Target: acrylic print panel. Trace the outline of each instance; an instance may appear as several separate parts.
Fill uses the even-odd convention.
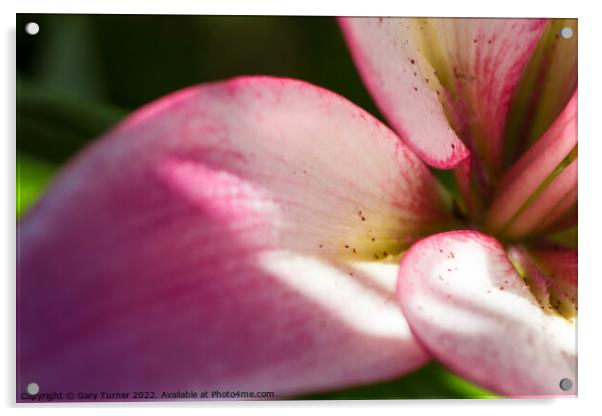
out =
[[[18,15],[17,54],[18,259],[17,278],[17,402],[327,399],[458,398],[576,396],[577,244],[577,21],[569,19],[486,19],[75,15]]]

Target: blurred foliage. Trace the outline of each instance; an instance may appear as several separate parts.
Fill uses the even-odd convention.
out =
[[[39,156],[45,160],[57,163],[61,163],[72,156],[91,140],[102,133],[126,115],[125,111],[85,99],[46,90],[44,88],[36,87],[27,81],[17,81],[17,145],[19,150]]]
[[[56,171],[56,167],[46,162],[34,158],[22,153],[17,155],[17,180],[16,211],[18,218],[24,214],[32,205],[33,203],[37,201]]]
[[[165,94],[189,85],[229,78],[234,76],[257,74],[299,78],[335,91],[382,119],[361,82],[334,19],[321,17],[184,16],[96,15],[38,15],[18,14],[17,22],[17,216],[22,216],[42,194],[53,176],[68,159],[134,109]],[[437,364],[432,363],[407,376],[393,381],[339,391],[302,397],[302,399],[456,398],[491,397],[490,393],[465,381]],[[22,29],[31,20],[41,25],[37,36],[27,35]]]
[[[404,377],[391,381],[334,392],[303,396],[298,398],[302,400],[350,400],[367,399],[371,400],[380,399],[431,399],[454,398],[495,398],[499,397],[486,390],[472,384],[448,371],[438,364],[433,362]]]
[[[215,16],[73,15],[21,15],[17,15],[17,27],[22,28],[29,21],[39,22],[40,32],[35,36],[30,36],[19,30],[17,34],[17,66],[20,73],[60,92],[95,100],[102,100],[119,108],[132,109],[173,91],[189,85],[229,78],[234,76],[258,74],[300,78],[337,92],[374,114],[378,114],[355,69],[334,19],[321,17]]]

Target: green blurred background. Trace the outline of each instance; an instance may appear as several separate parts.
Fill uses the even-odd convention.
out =
[[[359,78],[334,18],[322,17],[183,16],[101,15],[44,15],[18,14],[17,23],[17,217],[23,215],[42,194],[58,169],[84,146],[136,108],[166,94],[186,86],[243,75],[259,74],[298,78],[335,91],[382,119]],[[460,378],[436,363],[431,363],[408,376],[388,382],[346,390],[301,397],[307,399],[478,398],[493,397],[491,393]],[[38,22],[41,31],[35,36],[26,34],[24,28],[27,22]]]

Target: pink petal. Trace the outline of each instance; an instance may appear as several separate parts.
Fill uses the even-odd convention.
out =
[[[576,202],[567,210],[567,205],[572,202],[575,202],[577,198],[577,189],[573,189],[561,203],[550,212],[549,217],[543,220],[539,225],[533,235],[538,235],[545,232],[547,237],[549,237],[553,234],[568,231],[572,228],[575,228],[575,236],[578,223],[578,207]],[[564,212],[560,217],[558,212]],[[575,247],[575,244],[568,246]]]
[[[436,182],[426,167],[382,124],[341,97],[300,81],[250,77],[188,89],[153,103],[136,113],[79,157],[64,171],[45,198],[19,225],[18,306],[18,396],[29,382],[38,382],[42,391],[140,391],[211,390],[272,391],[280,396],[371,382],[400,375],[424,363],[428,357],[415,342],[394,298],[398,263],[379,262],[372,265],[349,261],[390,257],[441,217],[442,204]]]
[[[560,379],[568,378],[576,383],[576,333],[573,321],[562,316],[554,310],[545,310],[509,261],[502,246],[493,238],[473,231],[456,231],[436,235],[417,242],[403,258],[399,276],[398,293],[404,313],[414,333],[428,350],[452,369],[470,379],[499,393],[517,396],[531,396],[575,394],[576,386],[565,393],[559,386]]]
[[[548,226],[560,218],[571,208],[576,205],[578,196],[577,191],[577,160],[574,160],[529,204],[527,208],[520,212],[504,232],[505,235],[513,239],[521,239],[535,232],[542,233]]]
[[[463,143],[477,152],[477,157],[490,167],[497,168],[500,162],[506,116],[512,94],[545,26],[545,20],[527,19],[485,19],[345,18],[340,21],[355,60],[370,91],[393,126],[423,160],[437,168],[453,168],[469,154]],[[455,130],[450,129],[448,118]]]
[[[511,220],[524,208],[529,199],[544,182],[559,166],[575,148],[577,144],[577,93],[576,91],[564,110],[554,123],[538,141],[516,162],[502,180],[489,210],[487,220],[488,225],[494,232],[498,232],[506,227]]]
[[[577,312],[578,257],[576,250],[557,247],[537,247],[511,246],[508,251],[509,258],[521,272],[521,274],[543,308],[550,313],[562,316],[570,322],[576,322]]]
[[[563,110],[573,95],[577,85],[577,48],[578,30],[577,19],[551,19],[532,56],[514,95],[506,129],[506,136],[510,146],[515,146],[517,151],[524,149],[541,137]],[[568,39],[561,35],[564,28],[571,28],[572,36]]]
[[[532,250],[532,255],[541,266],[545,270],[550,274],[554,274],[557,278],[576,289],[578,281],[578,254],[576,250],[564,249],[555,249],[551,248],[547,249],[539,248]]]
[[[429,165],[443,169],[454,167],[468,156],[469,152],[450,127],[443,108],[437,97],[436,92],[426,82],[426,77],[431,77],[428,83],[438,84],[436,79],[423,56],[417,52],[413,43],[407,43],[413,31],[414,22],[398,19],[354,18],[341,18],[339,21],[345,35],[354,59],[366,84],[380,108],[395,129],[412,149]]]

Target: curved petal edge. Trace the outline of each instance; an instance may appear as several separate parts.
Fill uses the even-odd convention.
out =
[[[516,396],[555,396],[576,394],[576,332],[574,323],[542,306],[507,257],[503,247],[492,237],[473,231],[455,231],[429,237],[415,244],[402,260],[398,284],[398,295],[405,315],[413,331],[429,352],[456,372],[498,393]],[[562,391],[559,383],[564,378],[572,379],[574,386],[568,391]]]
[[[213,390],[270,391],[278,397],[356,385],[396,377],[423,364],[429,357],[411,334],[394,296],[398,264],[376,263],[369,269],[357,268],[363,259],[388,256],[419,228],[436,220],[442,208],[435,181],[425,165],[388,129],[360,109],[335,94],[303,82],[276,78],[250,77],[191,88],[161,99],[137,112],[79,156],[63,172],[40,203],[18,225],[18,400],[29,382],[38,382],[41,391],[142,391]]]

